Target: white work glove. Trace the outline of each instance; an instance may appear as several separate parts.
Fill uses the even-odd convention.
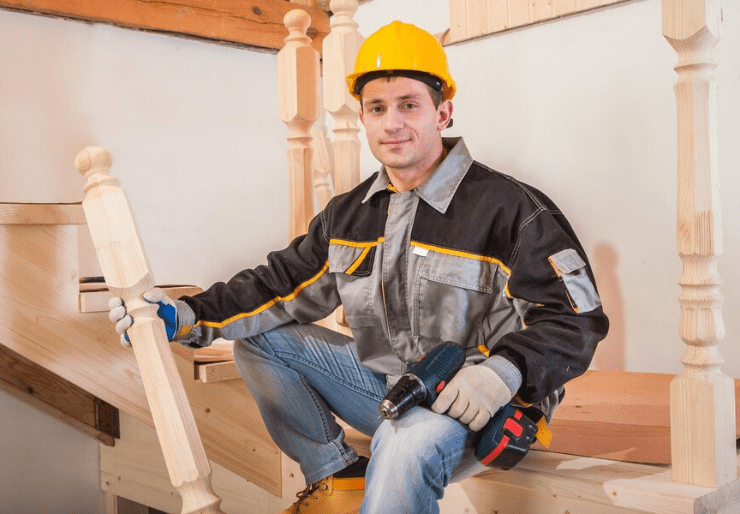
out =
[[[461,369],[440,393],[431,407],[434,412],[444,413],[468,426],[472,431],[476,432],[482,429],[499,408],[511,401],[513,395],[509,388],[496,372],[484,365],[472,365]]]
[[[177,312],[175,303],[170,299],[162,289],[156,287],[145,292],[142,296],[147,302],[158,305],[157,314],[164,322],[168,341],[173,341],[177,328]],[[115,323],[115,330],[120,336],[120,341],[123,346],[130,346],[130,341],[126,332],[132,325],[134,321],[132,317],[127,312],[122,298],[118,297],[113,297],[109,302],[109,319]]]

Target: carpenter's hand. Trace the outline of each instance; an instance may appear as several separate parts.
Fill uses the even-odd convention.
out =
[[[157,314],[164,322],[168,341],[172,341],[175,335],[177,328],[177,313],[175,303],[166,295],[162,289],[157,288],[153,288],[141,295],[147,302],[158,305]],[[134,322],[133,318],[127,313],[125,305],[123,301],[120,297],[113,297],[109,302],[109,319],[114,322],[116,331],[120,336],[122,345],[129,346],[130,342],[126,331],[131,327]]]
[[[458,419],[462,423],[467,425],[473,431],[477,431],[483,428],[496,411],[512,399],[511,391],[498,374],[488,367],[481,365],[472,365],[461,369],[440,393],[431,408],[438,413],[447,413],[450,417]]]

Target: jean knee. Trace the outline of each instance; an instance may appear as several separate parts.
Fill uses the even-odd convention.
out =
[[[449,483],[453,472],[459,464],[464,454],[470,447],[470,432],[456,421],[446,416],[433,413],[427,409],[415,408],[397,420],[383,422],[375,433],[371,445],[372,457],[385,470],[387,465],[408,476],[414,476],[425,482],[431,482],[441,489]]]

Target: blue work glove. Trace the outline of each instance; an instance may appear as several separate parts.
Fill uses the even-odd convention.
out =
[[[160,288],[153,288],[142,295],[145,301],[153,304],[157,304],[157,315],[163,320],[168,341],[173,341],[177,330],[177,312],[175,304]],[[118,297],[113,297],[109,302],[109,319],[114,322],[116,331],[120,336],[122,346],[130,346],[130,340],[126,332],[132,325],[134,321],[132,317],[127,312],[122,298]]]
[[[500,407],[510,402],[513,396],[512,392],[500,376],[489,367],[481,365],[472,365],[461,369],[452,379],[439,394],[431,408],[434,412],[444,413],[466,425],[474,432],[481,430]]]

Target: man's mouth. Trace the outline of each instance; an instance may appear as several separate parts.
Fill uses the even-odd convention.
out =
[[[397,145],[405,143],[410,141],[410,139],[399,139],[397,140],[391,140],[383,141],[382,144],[387,145]]]

